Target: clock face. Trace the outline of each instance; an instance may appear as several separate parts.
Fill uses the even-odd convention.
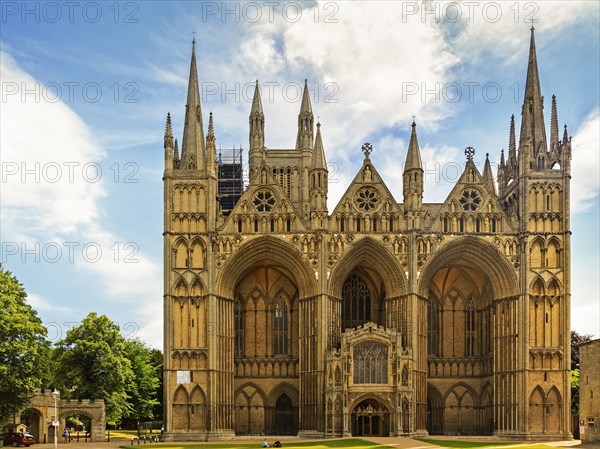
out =
[[[375,209],[379,202],[379,199],[376,190],[372,188],[367,188],[360,191],[356,199],[357,204],[358,208],[368,212]]]
[[[481,203],[481,199],[478,193],[474,190],[464,190],[461,197],[459,200],[459,202],[465,211],[473,211],[477,210]]]

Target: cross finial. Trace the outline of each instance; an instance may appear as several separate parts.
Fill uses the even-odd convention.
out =
[[[362,145],[362,150],[365,157],[367,159],[369,158],[372,151],[373,151],[373,146],[369,143],[367,142]]]
[[[468,161],[472,161],[475,153],[475,149],[472,147],[470,146],[465,149],[465,154],[467,158]]]

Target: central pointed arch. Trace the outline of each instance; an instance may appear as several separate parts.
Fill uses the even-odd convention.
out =
[[[330,281],[329,294],[337,298],[341,298],[344,283],[353,270],[361,266],[368,267],[378,273],[381,277],[385,291],[387,297],[396,297],[406,293],[406,280],[401,267],[399,263],[387,249],[386,247],[372,238],[366,237],[357,242],[343,257],[334,269],[330,277]]]

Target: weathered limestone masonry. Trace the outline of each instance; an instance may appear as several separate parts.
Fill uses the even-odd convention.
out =
[[[582,442],[600,442],[600,377],[599,373],[600,361],[600,339],[597,339],[583,344],[579,346],[580,356],[580,381],[579,396],[580,424],[583,420],[583,431],[580,436]]]
[[[394,198],[370,158],[372,146],[364,144],[362,166],[333,211],[327,210],[328,172],[320,122],[316,124],[306,82],[300,109],[294,148],[272,149],[265,140],[265,120],[258,81],[249,116],[249,184],[233,209],[224,215],[218,200],[218,164],[215,128],[218,118],[210,116],[205,136],[193,42],[181,155],[168,114],[164,139],[164,250],[165,438],[173,440],[217,440],[240,435],[289,434],[307,436],[366,435],[493,434],[514,439],[570,439],[569,419],[570,299],[570,188],[571,140],[566,129],[560,138],[556,98],[552,96],[549,140],[546,131],[533,28],[518,141],[514,114],[510,121],[507,155],[502,152],[495,184],[489,159],[480,173],[473,160],[474,150],[468,146],[463,173],[443,203],[423,204],[424,172],[414,121],[402,175],[403,187],[403,203]]]

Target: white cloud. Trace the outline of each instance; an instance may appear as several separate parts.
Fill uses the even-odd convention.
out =
[[[571,210],[573,213],[589,211],[593,207],[598,205],[598,195],[600,188],[600,109],[596,108],[588,114],[583,123],[572,138],[572,170],[571,193]]]
[[[95,296],[105,297],[108,303],[118,303],[132,308],[132,321],[138,315],[138,304],[154,309],[153,320],[161,316],[162,279],[160,265],[141,252],[136,242],[127,242],[101,224],[104,214],[100,201],[107,196],[105,183],[110,181],[112,174],[103,163],[105,152],[96,142],[91,129],[68,107],[60,101],[52,102],[40,86],[37,98],[31,94],[22,98],[23,89],[35,90],[40,84],[20,68],[11,54],[2,51],[0,70],[3,85],[2,120],[0,126],[0,145],[2,149],[2,187],[0,193],[3,242],[15,242],[19,247],[34,248],[37,241],[42,249],[47,244],[61,248],[63,261],[68,261],[70,265],[57,265],[57,271],[67,266],[71,276],[83,276],[92,280],[89,284]],[[35,294],[29,296],[31,305],[43,312],[60,312],[69,308],[64,306],[57,307],[41,295]],[[140,315],[141,327],[145,326],[148,315]],[[17,90],[16,95],[8,95],[9,87]],[[101,311],[104,304],[92,305]],[[73,308],[82,305],[73,303]]]
[[[31,306],[34,310],[39,311],[41,310],[46,311],[52,310],[62,314],[72,315],[72,310],[68,307],[62,306],[55,304],[46,298],[36,294],[28,293],[27,296],[27,301]]]

